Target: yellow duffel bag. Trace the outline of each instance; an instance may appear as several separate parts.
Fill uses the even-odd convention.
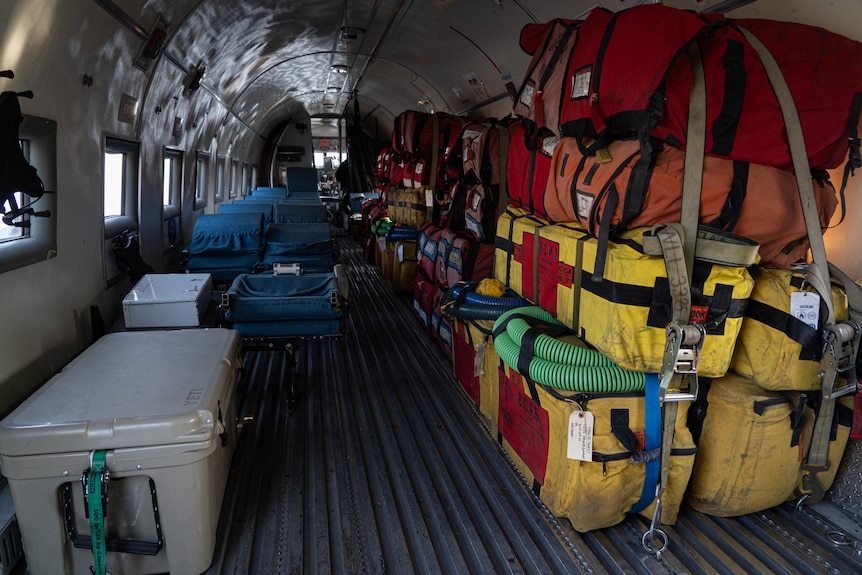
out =
[[[531,302],[536,304],[537,288],[538,230],[549,224],[525,209],[509,205],[499,218],[497,225],[495,245],[494,278],[506,285],[513,291]]]
[[[835,402],[833,417],[830,427],[829,442],[827,452],[828,466],[817,474],[816,479],[824,491],[830,489],[834,481],[846,448],[850,435],[853,420],[854,396],[850,394],[837,398]],[[804,467],[800,469],[796,492],[797,496],[801,497],[812,492],[809,486],[805,482],[805,477],[811,472]],[[811,401],[814,412],[819,413],[819,396],[815,394],[815,400]]]
[[[605,256],[603,272],[597,276],[594,272],[599,249],[598,241],[576,224],[555,224],[539,229],[538,304],[621,367],[635,371],[657,373],[661,371],[666,342],[666,326],[673,318],[672,289],[679,284],[678,276],[669,278],[665,261],[652,246],[656,239],[649,228],[639,228],[623,232],[610,239]],[[757,244],[746,239],[700,227],[690,287],[691,314],[689,321],[703,326],[706,332],[698,370],[702,377],[721,377],[728,369],[745,308],[755,282],[747,269],[757,261]],[[644,241],[651,245],[645,250]]]
[[[396,190],[394,193],[390,193],[387,203],[390,215],[393,221],[414,227],[419,228],[426,222],[425,187],[419,188],[409,188]]]
[[[806,284],[805,271],[762,269],[756,281],[744,317],[731,364],[733,371],[749,377],[762,387],[775,390],[811,391],[820,389],[821,381],[818,375],[823,348],[822,334],[826,318],[825,305],[812,287]],[[836,320],[848,318],[848,301],[843,287],[833,282],[832,294]]]
[[[731,374],[711,381],[706,399],[707,405],[698,442],[698,452],[686,501],[696,510],[712,516],[738,516],[771,508],[793,498],[796,489],[801,465],[806,453],[813,428],[814,413],[806,404],[796,402],[789,394],[761,388],[752,381],[737,374]]]
[[[498,437],[502,445],[543,502],[554,515],[568,518],[576,531],[585,532],[614,525],[623,520],[628,513],[637,512],[652,519],[656,488],[661,462],[655,459],[647,464],[647,443],[660,445],[661,429],[656,430],[657,437],[648,438],[645,392],[607,393],[584,393],[564,391],[529,382],[514,370],[502,362],[499,372],[499,400]],[[661,523],[675,524],[694,461],[696,450],[686,423],[686,409],[678,412],[669,465],[668,483],[662,499]],[[574,424],[581,431],[569,433],[573,422],[583,421],[584,425]],[[657,394],[654,417],[660,419]],[[590,418],[592,433],[585,432]],[[572,455],[590,460],[573,459]]]

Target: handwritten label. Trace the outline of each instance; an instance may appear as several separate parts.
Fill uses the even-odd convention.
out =
[[[583,461],[592,461],[592,442],[594,426],[594,415],[586,411],[575,411],[570,414],[568,430],[567,457],[571,459]]]

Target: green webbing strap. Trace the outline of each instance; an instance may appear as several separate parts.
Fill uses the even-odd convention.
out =
[[[106,495],[102,489],[107,486],[106,450],[100,450],[91,453],[91,464],[89,469],[86,473],[87,500],[91,535],[91,542],[94,564],[94,575],[106,575],[106,547],[104,527],[104,518],[103,499]]]
[[[690,90],[690,99],[684,167],[684,176],[681,203],[681,217],[680,222],[684,231],[683,242],[684,248],[685,266],[690,278],[692,274],[699,218],[699,211],[703,178],[703,166],[705,150],[706,118],[706,97],[704,72],[698,42],[693,42],[687,50],[687,54],[692,73],[692,84]],[[689,318],[687,316],[679,320],[687,324]]]
[[[700,51],[696,42],[692,42],[686,52],[692,72],[680,221],[680,223],[654,227],[654,234],[658,236],[666,265],[672,300],[672,320],[668,330],[668,341],[659,382],[658,392],[663,414],[661,449],[661,467],[652,522],[642,538],[642,546],[659,560],[668,543],[667,535],[658,527],[661,521],[662,497],[667,486],[671,451],[680,401],[691,401],[690,394],[680,393],[680,388],[685,376],[689,375],[689,391],[697,394],[696,353],[689,372],[683,373],[677,370],[679,348],[683,344],[684,334],[690,333],[694,326],[688,326],[691,312],[691,292],[689,280],[692,276],[698,230],[700,199],[702,186],[706,125],[706,102],[705,79]],[[703,332],[694,332],[701,337]]]
[[[681,224],[672,223],[655,226],[652,231],[653,235],[659,242],[666,266],[672,306],[671,321],[680,324],[688,324],[691,312],[691,305],[690,272],[687,266],[685,249],[684,245],[686,233]]]
[[[828,263],[810,173],[810,169],[801,124],[791,93],[778,64],[757,37],[747,30],[740,28],[746,39],[757,52],[781,108],[784,119],[794,171],[797,177],[797,182],[811,254],[811,261],[808,267],[807,280],[816,289],[827,309],[827,315],[824,325],[824,342],[826,346],[822,364],[821,401],[807,457],[802,467],[809,472],[803,477],[803,487],[814,502],[823,497],[825,489],[817,476],[830,467],[828,456],[829,438],[836,398],[842,393],[834,393],[834,384],[838,374],[838,359],[840,354],[835,352],[842,340],[847,341],[850,336],[847,325],[836,325]],[[855,374],[855,370],[850,366],[851,372]]]
[[[778,64],[765,46],[750,32],[743,28],[739,28],[749,43],[757,52],[780,106],[784,119],[794,171],[797,176],[797,182],[810,248],[812,260],[808,268],[808,281],[818,292],[827,308],[826,326],[836,323],[835,319],[826,254],[812,182],[809,176],[811,172],[808,160],[802,128],[793,98]]]

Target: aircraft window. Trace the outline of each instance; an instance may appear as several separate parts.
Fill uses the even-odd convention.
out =
[[[225,164],[226,162],[224,157],[218,157],[216,165],[216,178],[215,203],[217,204],[223,201],[225,197],[225,191],[227,184],[225,177]]]
[[[234,159],[231,163],[230,176],[230,188],[228,197],[233,199],[237,197],[239,188],[241,184],[239,179],[240,175],[239,168],[239,164],[238,160]]]
[[[251,182],[250,177],[251,169],[249,164],[244,162],[242,165],[241,180],[241,187],[240,196],[245,197],[243,196],[249,195],[251,190],[250,183]]]
[[[105,152],[104,203],[104,217],[123,216],[123,170],[125,162],[125,155],[121,153],[117,153]]]
[[[29,236],[29,229],[24,222],[29,221],[29,215],[24,214],[12,220],[14,224],[23,224],[11,226],[0,224],[0,243]],[[19,145],[21,148],[24,156],[28,163],[30,162],[30,144],[28,140],[19,140]],[[18,206],[24,205],[27,201],[23,193],[16,192],[12,194],[15,201]],[[5,206],[0,206],[1,209]]]
[[[103,258],[106,284],[110,285],[123,275],[123,271],[119,268],[113,252],[115,239],[136,236],[139,227],[137,210],[139,186],[138,176],[139,164],[139,145],[135,142],[106,137],[104,157],[103,205],[104,223],[104,241]]]
[[[246,194],[249,194],[254,187],[256,187],[256,183],[258,179],[258,172],[257,165],[252,165],[250,168],[250,177],[246,189]]]
[[[18,131],[18,141],[26,161],[35,168],[46,192],[35,200],[26,193],[16,190],[1,207],[5,212],[8,217],[16,206],[23,215],[11,218],[11,226],[0,220],[0,273],[18,268],[56,256],[57,251],[56,236],[56,123],[51,120],[23,115]]]
[[[183,158],[183,152],[178,150],[165,149],[164,156],[163,179],[163,203],[162,228],[163,248],[165,252],[182,242],[182,232],[180,222],[180,217],[182,190]]]
[[[207,203],[207,192],[209,164],[209,154],[204,152],[198,152],[196,160],[196,177],[195,200],[194,209],[200,209],[205,207]]]

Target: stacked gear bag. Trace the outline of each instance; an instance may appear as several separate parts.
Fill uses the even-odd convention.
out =
[[[656,509],[655,494],[660,481],[662,420],[658,394],[658,377],[654,374],[635,373],[619,368],[599,353],[589,349],[551,315],[537,307],[522,307],[504,313],[494,324],[494,345],[502,361],[499,372],[498,439],[521,471],[532,483],[534,491],[554,515],[567,517],[576,530],[583,532],[610,526],[622,521],[628,513],[641,513],[647,517],[659,516],[662,523],[674,524],[694,461],[695,448],[681,410],[675,417],[665,496],[660,509]]]

